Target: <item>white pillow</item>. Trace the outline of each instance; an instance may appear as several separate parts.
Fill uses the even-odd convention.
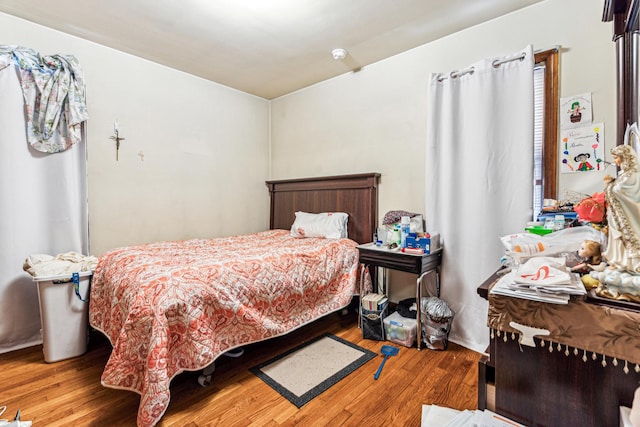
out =
[[[347,224],[348,220],[348,214],[341,212],[329,212],[314,214],[299,211],[295,213],[296,218],[291,228],[291,236],[296,237],[317,237],[337,239],[348,236]]]

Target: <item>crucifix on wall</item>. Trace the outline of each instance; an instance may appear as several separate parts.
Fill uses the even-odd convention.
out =
[[[109,137],[111,139],[115,141],[116,143],[116,161],[118,161],[119,156],[119,152],[120,142],[124,140],[125,140],[125,138],[119,136],[118,124],[117,121],[114,124],[114,135]]]

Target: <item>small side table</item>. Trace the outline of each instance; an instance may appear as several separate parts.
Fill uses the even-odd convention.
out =
[[[417,329],[417,349],[421,350],[421,310],[422,284],[427,275],[434,273],[436,274],[436,296],[440,297],[440,268],[442,257],[443,248],[441,247],[428,254],[411,254],[402,252],[398,249],[392,250],[387,249],[383,246],[376,246],[375,243],[368,243],[357,246],[359,253],[359,263],[374,267],[378,267],[411,273],[418,275],[416,283]],[[384,291],[387,292],[386,283]]]

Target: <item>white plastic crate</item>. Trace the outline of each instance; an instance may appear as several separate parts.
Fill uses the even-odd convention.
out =
[[[36,277],[32,279],[37,283],[41,320],[44,358],[46,362],[54,362],[82,355],[87,351],[88,339],[88,316],[90,285],[93,272],[87,271],[78,273],[78,283],[77,290],[71,275]]]

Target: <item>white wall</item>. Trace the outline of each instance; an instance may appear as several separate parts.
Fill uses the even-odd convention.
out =
[[[430,74],[464,68],[477,60],[509,54],[530,44],[537,50],[560,46],[560,97],[593,92],[594,121],[604,121],[607,152],[615,143],[615,53],[611,24],[601,22],[603,4],[601,0],[547,0],[497,19],[460,32],[364,68],[360,72],[347,74],[279,98],[272,101],[272,175],[274,179],[289,177],[354,173],[374,171],[382,174],[380,184],[379,219],[389,210],[400,209],[422,213],[425,209],[425,169],[430,165],[425,153],[428,82]],[[562,197],[566,188],[589,194],[602,189],[602,173],[587,172],[571,176],[560,175],[559,193]],[[412,291],[406,289],[398,294],[396,299],[413,295]],[[482,242],[469,242],[481,250]],[[468,221],[474,221],[473,212],[468,212]],[[496,213],[496,220],[506,213]],[[486,277],[479,276],[478,285]]]
[[[78,38],[7,15],[0,13],[0,43],[34,48],[43,55],[59,53],[76,55],[84,70],[87,89],[89,118],[87,128],[89,203],[91,252],[96,256],[113,247],[158,240],[219,236],[259,231],[268,228],[268,193],[265,182],[269,177],[269,101]],[[114,143],[110,138],[116,118],[123,138],[117,163]]]

